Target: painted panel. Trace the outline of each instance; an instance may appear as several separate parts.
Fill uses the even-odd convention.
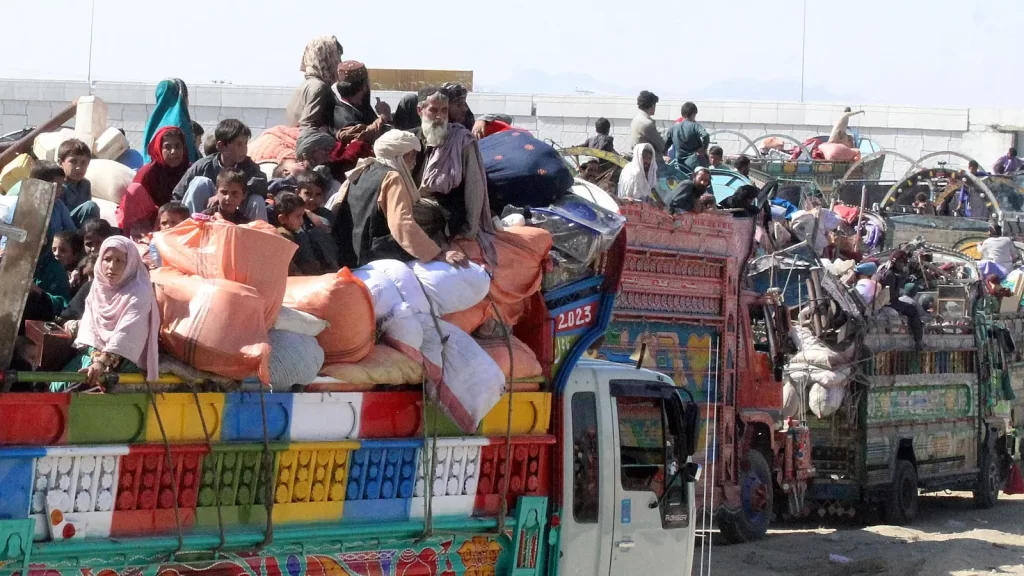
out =
[[[151,402],[148,406],[146,434],[146,442],[163,442],[164,438],[156,414],[157,409],[169,442],[205,442],[207,432],[212,442],[220,441],[223,422],[225,395],[218,393],[201,393],[197,395],[202,411],[202,417],[196,403],[196,397],[189,393],[166,393],[155,395],[155,407]],[[204,433],[203,420],[205,420],[206,433]]]
[[[301,442],[324,441],[338,441],[360,437],[361,411],[364,394],[360,393],[292,393],[292,416],[289,429],[288,439]]]
[[[368,439],[379,438],[411,438],[421,433],[422,411],[421,403],[423,397],[422,392],[368,392],[363,394],[361,411],[360,438]]]
[[[193,445],[176,445],[171,447],[171,462],[168,466],[166,448],[160,445],[138,445],[129,447],[129,453],[121,458],[118,468],[118,484],[113,518],[110,532],[112,536],[134,536],[176,532],[179,524],[183,530],[192,528],[203,457],[206,447]],[[177,511],[175,505],[175,495],[177,495]]]
[[[940,419],[954,419],[971,417],[976,414],[976,405],[975,386],[966,383],[962,384],[913,386],[898,386],[893,388],[871,389],[868,395],[868,426],[892,422],[913,422]]]
[[[34,536],[36,540],[46,540],[50,537],[46,515],[48,510],[59,510],[67,521],[87,537],[109,537],[116,499],[119,457],[129,452],[127,445],[109,447],[51,448],[44,457],[37,458],[33,465],[33,479],[30,512],[36,524]]]
[[[505,483],[508,483],[506,503],[508,511],[514,510],[516,499],[522,496],[548,496],[550,492],[550,472],[552,448],[556,441],[552,435],[544,437],[520,437],[511,439],[511,464],[506,464],[506,455],[509,451],[504,438],[492,438],[490,443],[480,449],[479,478],[476,501],[474,505],[474,515],[478,516],[499,514],[501,509],[501,496]]]
[[[34,458],[46,455],[44,450],[36,448],[10,448],[0,450],[0,520],[18,520],[28,518],[31,500],[33,482]]]
[[[422,441],[416,440],[394,441],[371,441],[364,441],[361,448],[352,454],[343,522],[370,522],[403,521],[409,519],[410,500],[413,496],[416,480],[416,473],[421,453]]]
[[[215,527],[219,525],[218,512],[218,493],[221,518],[226,526],[239,524],[246,525],[266,525],[266,472],[263,468],[263,445],[251,445],[234,447],[222,445],[214,447],[214,452],[204,458],[197,501],[196,526]],[[269,462],[273,467],[273,458]]]
[[[54,393],[0,393],[0,445],[61,445],[67,442],[67,426],[70,395]]]
[[[433,454],[434,468],[433,473],[428,475],[424,473],[424,459],[429,459],[431,455],[419,459],[417,466],[417,477],[414,494],[410,507],[410,517],[415,518],[425,518],[426,492],[427,487],[432,490],[431,506],[433,516],[472,516],[474,511],[474,503],[478,492],[481,475],[481,449],[490,442],[484,438],[447,438],[437,440]]]
[[[149,401],[148,395],[142,393],[120,394],[71,394],[69,413],[69,423],[68,444],[128,444],[142,441],[146,438],[148,405]]]
[[[226,394],[224,420],[221,437],[225,441],[240,441],[263,442],[265,434],[263,420],[263,412],[260,393],[241,392]],[[288,439],[289,428],[292,422],[293,394],[277,394],[267,393],[262,395],[266,406],[266,433],[270,441],[283,441]]]
[[[273,517],[274,523],[334,521],[342,519],[349,468],[350,451],[358,449],[359,442],[338,442],[334,443],[316,443],[292,444],[275,458],[277,468],[275,476]]]

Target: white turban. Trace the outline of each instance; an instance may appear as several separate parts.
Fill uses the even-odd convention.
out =
[[[420,151],[422,147],[420,141],[413,133],[393,129],[386,132],[377,139],[373,147],[376,161],[398,172],[408,187],[414,201],[419,200],[418,188],[407,165],[404,160],[404,155],[412,151]]]

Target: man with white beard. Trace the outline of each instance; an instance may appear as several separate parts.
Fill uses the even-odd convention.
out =
[[[421,127],[411,130],[420,140],[423,146],[417,157],[413,177],[424,200],[418,210],[417,219],[427,229],[434,228],[421,219],[431,204],[435,203],[444,220],[443,226],[438,222],[437,231],[444,229],[443,240],[449,241],[456,236],[479,240],[482,233],[489,235],[494,233],[487,192],[486,178],[477,140],[463,125],[449,122],[449,95],[439,88],[430,88],[419,91],[417,110],[421,119]]]

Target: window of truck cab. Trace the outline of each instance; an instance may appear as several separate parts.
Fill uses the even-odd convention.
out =
[[[630,394],[629,389],[620,387],[613,380],[612,391],[616,406],[620,457],[620,481],[623,489],[630,491],[651,491],[660,498],[664,492],[666,483],[686,460],[683,451],[684,442],[678,403],[673,403],[659,393],[652,394],[639,388],[636,394]]]

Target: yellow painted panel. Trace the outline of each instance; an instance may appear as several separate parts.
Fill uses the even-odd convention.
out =
[[[274,499],[273,518],[275,522],[308,522],[340,520],[343,512],[348,476],[348,467],[351,451],[358,448],[359,442],[338,442],[334,443],[315,443],[293,444],[277,455],[277,470],[274,486]]]
[[[548,434],[550,426],[552,395],[546,392],[521,392],[513,394],[512,429],[511,434],[515,436]],[[505,394],[496,406],[483,419],[479,428],[480,434],[486,436],[505,435],[508,422],[509,395]]]
[[[155,405],[158,410],[169,442],[205,442],[206,438],[193,393],[164,393],[155,395]],[[216,442],[220,440],[224,413],[225,395],[220,393],[199,393],[198,397],[202,412],[211,441]],[[162,442],[163,440],[153,403],[149,403],[146,436],[146,442]]]

